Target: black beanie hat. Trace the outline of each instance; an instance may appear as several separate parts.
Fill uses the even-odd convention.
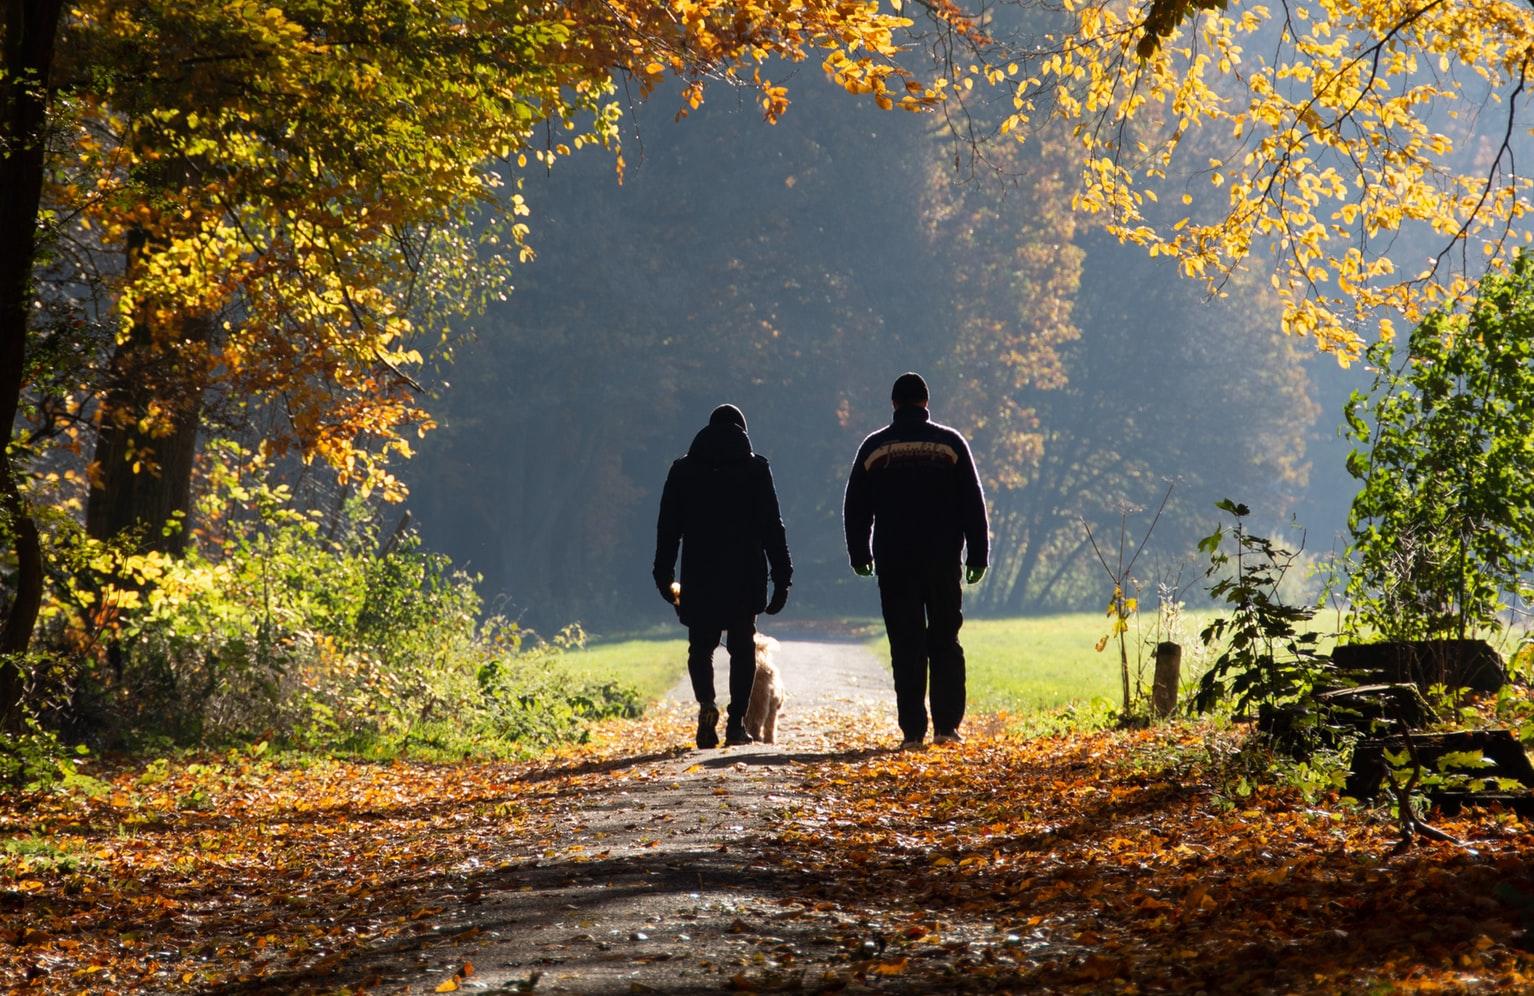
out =
[[[917,405],[926,404],[929,400],[929,394],[927,384],[919,374],[912,372],[908,372],[897,378],[892,387],[891,400],[898,405]]]
[[[720,425],[727,424],[734,425],[745,431],[747,427],[746,419],[740,409],[731,404],[722,404],[712,411],[709,420],[709,425]]]

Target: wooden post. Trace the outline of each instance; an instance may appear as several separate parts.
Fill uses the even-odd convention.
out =
[[[1172,642],[1159,642],[1155,650],[1155,668],[1152,692],[1153,713],[1158,717],[1167,717],[1176,709],[1180,677],[1181,648],[1179,644]]]

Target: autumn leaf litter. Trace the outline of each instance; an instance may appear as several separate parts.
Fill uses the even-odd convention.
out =
[[[97,774],[108,786],[101,796],[7,797],[0,824],[0,985],[36,992],[647,991],[1400,991],[1528,988],[1534,963],[1524,949],[1534,913],[1527,833],[1511,815],[1476,813],[1444,825],[1476,850],[1430,844],[1393,857],[1390,820],[1265,786],[1238,800],[1220,792],[1218,762],[1238,735],[1198,725],[1020,740],[980,722],[966,745],[896,753],[888,715],[849,705],[800,712],[793,737],[778,745],[695,752],[686,707],[664,706],[642,720],[605,725],[595,744],[526,764],[281,763],[240,751],[194,763],[124,764]]]

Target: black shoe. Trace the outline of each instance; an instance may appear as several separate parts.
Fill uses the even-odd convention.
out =
[[[716,728],[719,716],[718,708],[711,703],[700,706],[699,711],[696,744],[699,749],[710,749],[718,746],[719,740]]]
[[[727,726],[725,741],[725,746],[739,746],[748,745],[755,742],[755,738],[745,730],[743,724],[738,722],[729,722]]]

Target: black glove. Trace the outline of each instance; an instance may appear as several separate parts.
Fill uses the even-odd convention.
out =
[[[678,603],[677,593],[673,589],[674,582],[672,578],[666,577],[658,577],[655,579],[657,588],[664,600],[669,604],[674,606]]]
[[[766,615],[777,615],[784,607],[788,599],[789,584],[785,583],[781,584],[774,583],[773,593],[771,599],[765,608]]]

